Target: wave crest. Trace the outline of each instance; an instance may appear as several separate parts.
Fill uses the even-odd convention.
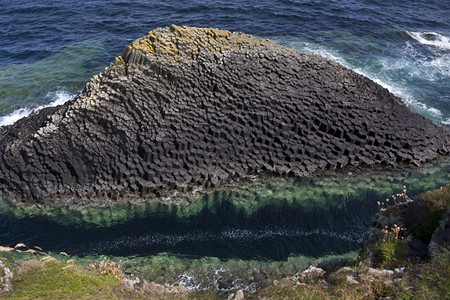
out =
[[[433,32],[423,32],[407,31],[408,35],[420,43],[425,45],[432,46],[445,50],[450,50],[450,38],[446,36]]]
[[[35,111],[37,111],[46,107],[58,106],[63,104],[69,100],[73,99],[76,96],[63,91],[58,91],[54,92],[47,93],[47,97],[53,100],[53,101],[46,105],[42,105],[34,108],[27,107],[25,108],[21,108],[7,115],[0,117],[0,127],[3,126],[10,125],[22,118],[23,118]]]

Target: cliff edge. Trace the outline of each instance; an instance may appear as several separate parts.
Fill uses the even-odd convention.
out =
[[[302,177],[317,170],[377,164],[395,165],[400,164],[419,165],[440,155],[449,155],[450,131],[440,127],[412,111],[398,98],[367,78],[321,57],[307,54],[249,35],[208,28],[179,27],[174,25],[169,28],[159,28],[130,44],[103,73],[93,77],[77,97],[63,105],[44,109],[0,130],[0,198],[16,201],[63,201],[75,198],[95,199],[100,200],[152,195],[160,196],[175,191],[186,191],[200,186],[213,187],[227,180],[262,172]]]

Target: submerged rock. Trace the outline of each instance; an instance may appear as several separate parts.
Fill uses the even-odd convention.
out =
[[[317,170],[341,168],[347,165],[402,164],[418,165],[441,154],[449,155],[450,132],[414,113],[398,98],[367,78],[321,57],[302,53],[260,38],[216,29],[172,26],[151,31],[148,35],[135,41],[102,73],[92,78],[76,98],[61,106],[44,109],[7,127],[0,128],[0,184],[1,198],[19,201],[64,201],[76,198],[95,201],[114,200],[139,196],[162,196],[199,187],[214,187],[227,180],[262,172],[284,175],[305,176]]]

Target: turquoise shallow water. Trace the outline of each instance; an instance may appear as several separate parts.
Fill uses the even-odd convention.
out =
[[[30,206],[17,207],[0,200],[0,244],[13,246],[20,241],[30,246],[37,245],[58,255],[59,251],[70,253],[78,261],[86,265],[104,258],[118,262],[122,259],[125,271],[159,283],[182,284],[193,290],[214,289],[227,291],[242,288],[252,292],[266,280],[294,274],[321,260],[336,257],[356,258],[371,218],[379,209],[376,203],[402,191],[406,184],[409,196],[450,183],[450,158],[443,158],[418,168],[366,170],[348,169],[301,179],[258,176],[237,182],[220,189],[184,195],[175,195],[170,199],[145,199],[145,203],[135,199],[133,204],[102,207],[87,205],[65,205],[60,207]]]
[[[254,34],[306,52],[318,54],[336,61],[376,81],[404,100],[412,109],[443,126],[450,127],[450,30],[448,26],[450,2],[437,0],[419,1],[346,0],[342,1],[189,1],[108,1],[94,0],[81,3],[72,1],[0,1],[0,126],[5,126],[41,107],[60,104],[75,97],[90,77],[104,69],[131,41],[144,35],[151,29],[172,24],[215,27]],[[449,161],[443,160],[416,170],[359,172],[355,170],[303,179],[254,177],[219,190],[191,195],[174,195],[169,199],[136,199],[133,203],[111,208],[68,204],[54,208],[44,206],[16,207],[0,200],[0,244],[11,245],[20,242],[40,246],[49,251],[65,251],[86,260],[97,260],[102,255],[125,260],[128,270],[157,281],[183,282],[192,287],[209,286],[231,281],[229,274],[241,274],[250,268],[246,283],[267,273],[292,274],[315,260],[328,255],[344,255],[358,250],[370,219],[377,210],[376,202],[402,190],[406,184],[410,195],[450,183]]]
[[[37,245],[51,251],[63,251],[77,255],[150,256],[165,252],[196,257],[217,257],[223,259],[242,259],[283,260],[296,255],[318,258],[323,256],[342,254],[359,249],[372,216],[378,211],[377,201],[382,201],[403,190],[403,185],[407,186],[409,196],[413,197],[420,192],[441,187],[450,183],[450,158],[442,158],[419,168],[381,169],[376,170],[346,169],[334,172],[329,172],[302,179],[258,176],[232,183],[221,188],[185,194],[175,194],[171,197],[152,199],[134,199],[122,204],[110,205],[96,205],[65,202],[55,206],[37,205],[12,205],[5,201],[0,201],[0,244],[14,245],[20,241],[30,245]]]
[[[448,26],[449,2],[436,0],[426,1],[386,1],[380,0],[346,1],[320,1],[316,0],[290,1],[192,1],[188,3],[177,1],[107,1],[95,0],[86,2],[81,5],[68,0],[60,1],[45,0],[38,3],[23,1],[2,1],[0,18],[0,125],[8,124],[41,106],[62,102],[71,98],[82,89],[87,79],[100,71],[116,56],[120,55],[127,44],[154,28],[174,24],[181,25],[218,27],[235,31],[240,31],[271,39],[299,50],[318,54],[334,60],[378,82],[400,97],[416,111],[444,126],[450,126],[450,31]]]

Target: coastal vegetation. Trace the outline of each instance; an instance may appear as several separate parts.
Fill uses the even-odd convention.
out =
[[[352,6],[346,1],[233,1],[206,6],[204,1],[85,1],[7,1],[2,4],[0,66],[0,299],[450,299],[450,111],[449,84],[450,35],[446,1],[364,1]],[[209,28],[170,26],[168,22]]]
[[[408,247],[404,239],[408,234],[430,243],[433,234],[450,206],[450,184],[440,189],[424,193],[405,203],[397,203],[383,209],[379,214],[392,217],[398,210],[403,210],[406,224],[420,212],[421,223],[417,223],[415,227],[405,227],[394,224],[386,228],[377,229],[380,233],[378,240],[366,247],[357,259],[336,270],[325,271],[312,267],[305,271],[289,277],[275,277],[262,283],[259,289],[251,293],[240,289],[226,295],[216,290],[189,291],[181,286],[170,286],[141,280],[123,271],[121,262],[108,261],[106,258],[89,264],[78,262],[66,253],[50,254],[37,247],[30,248],[21,242],[14,247],[0,247],[1,268],[0,277],[5,278],[5,274],[12,271],[12,292],[1,295],[8,299],[221,299],[229,297],[236,300],[245,295],[245,299],[382,299],[386,297],[393,299],[443,299],[450,294],[450,252],[445,247],[436,252],[430,253],[431,257],[424,260],[412,261],[408,255]],[[0,288],[4,288],[6,282],[2,279]]]
[[[387,270],[383,269],[379,270],[360,266],[342,269],[337,272],[331,273],[324,279],[309,280],[286,284],[280,283],[271,285],[248,297],[248,299],[362,299],[446,299],[450,293],[450,255],[448,252],[437,259],[417,264],[413,264],[404,262],[405,267],[389,275],[391,270]],[[400,274],[404,269],[406,273]]]
[[[394,299],[444,299],[450,292],[450,254],[447,252],[438,258],[417,264],[413,264],[403,261],[404,266],[392,275],[384,269],[373,269],[361,265],[350,267],[342,268],[321,278],[305,278],[295,277],[275,280],[253,294],[246,294],[246,299],[375,299],[390,296]],[[69,263],[62,258],[43,262],[39,260],[29,260],[22,262],[8,261],[9,265],[15,268],[13,284],[13,293],[8,296],[4,295],[6,299],[175,299],[221,299],[225,298],[214,290],[173,294],[136,292],[128,290],[121,280],[111,273],[102,273],[82,266],[76,263]]]

